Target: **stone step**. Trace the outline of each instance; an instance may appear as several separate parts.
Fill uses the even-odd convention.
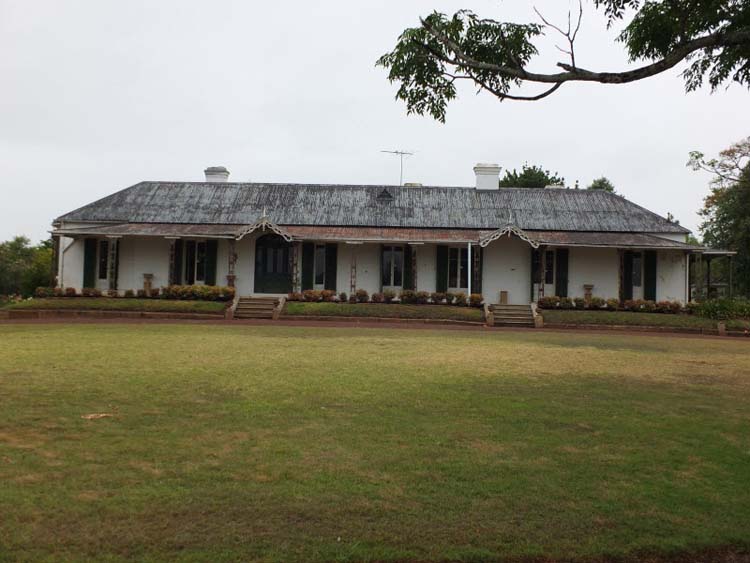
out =
[[[276,304],[266,303],[242,302],[238,302],[237,309],[243,308],[244,309],[274,309],[276,306]]]

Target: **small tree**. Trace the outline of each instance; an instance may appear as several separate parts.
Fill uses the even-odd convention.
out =
[[[602,176],[602,177],[596,179],[589,185],[587,189],[592,190],[598,190],[605,191],[611,193],[616,193],[615,187],[613,183],[606,177]]]
[[[499,182],[500,187],[542,188],[551,185],[565,185],[565,180],[556,173],[552,173],[548,170],[546,170],[539,166],[524,164],[520,173],[515,170],[506,172],[504,176]]]

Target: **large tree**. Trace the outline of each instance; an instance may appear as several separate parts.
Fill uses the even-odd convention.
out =
[[[604,191],[612,193],[617,193],[614,184],[606,177],[602,176],[602,177],[596,179],[588,186],[587,190],[597,190]]]
[[[573,22],[569,15],[567,26],[556,26],[539,14],[541,23],[512,23],[483,18],[465,9],[450,16],[436,11],[421,19],[418,27],[406,29],[399,38],[394,49],[380,58],[377,64],[389,70],[389,80],[400,84],[397,97],[405,102],[410,113],[428,114],[444,122],[447,103],[456,97],[456,81],[465,80],[502,100],[538,100],[551,94],[568,82],[596,82],[606,84],[622,84],[644,79],[664,72],[683,62],[689,63],[683,74],[687,91],[698,89],[706,80],[712,90],[731,82],[750,87],[750,0],[593,0],[594,8],[605,12],[609,26],[623,24],[618,39],[624,46],[631,61],[641,65],[626,71],[596,71],[586,68],[576,56],[575,45],[583,13],[583,5]],[[556,63],[560,70],[544,73],[530,70],[530,64],[538,52],[535,42],[547,30],[553,30],[563,37],[566,61]],[[527,84],[538,87],[538,91],[528,95],[517,90]]]
[[[540,166],[524,164],[520,173],[515,170],[511,171],[506,170],[504,177],[499,182],[499,187],[543,188],[550,185],[564,185],[565,180],[556,173],[552,173],[548,170],[546,170]]]
[[[700,213],[704,220],[700,227],[704,243],[712,247],[735,250],[737,254],[735,258],[735,289],[741,294],[750,297],[750,136],[721,152],[718,158],[707,160],[701,152],[692,152],[688,165],[694,169],[708,171],[713,175],[711,190],[706,198]]]
[[[18,236],[11,240],[0,243],[0,295],[11,295],[18,294],[29,297],[37,286],[50,286],[52,282],[52,259],[53,251],[49,240],[32,247],[28,238],[23,236]]]

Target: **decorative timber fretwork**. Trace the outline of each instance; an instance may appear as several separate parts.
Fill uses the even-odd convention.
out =
[[[526,242],[534,249],[539,249],[540,243],[529,236],[526,232],[514,225],[506,225],[506,226],[495,231],[481,238],[479,244],[482,248],[486,248],[490,243],[497,240],[506,235],[510,237],[514,235]]]
[[[302,243],[297,241],[292,248],[292,291],[298,292],[302,291],[302,280],[300,264],[301,264],[302,250]]]
[[[246,236],[256,231],[270,231],[280,236],[287,242],[291,242],[294,238],[290,234],[269,219],[266,214],[265,208],[262,215],[258,221],[252,225],[241,230],[236,236],[236,240],[241,240]]]
[[[119,262],[119,238],[111,238],[109,239],[108,270],[108,290],[118,290]]]
[[[235,270],[236,263],[238,257],[236,249],[236,241],[233,239],[229,240],[228,258],[228,262],[227,285],[234,288],[236,279]]]

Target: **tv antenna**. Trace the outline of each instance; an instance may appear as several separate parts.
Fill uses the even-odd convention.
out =
[[[403,184],[403,170],[404,156],[411,156],[415,153],[399,150],[381,150],[380,152],[389,154],[398,155],[400,159],[400,178],[399,185],[402,186]]]

